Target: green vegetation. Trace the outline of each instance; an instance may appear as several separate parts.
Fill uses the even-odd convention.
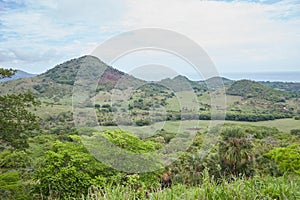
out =
[[[254,81],[246,80],[235,81],[229,88],[228,87],[227,94],[232,95],[243,96],[241,97],[247,98],[260,97],[258,98],[276,102],[280,102],[284,101],[284,97],[288,94],[285,92],[281,91],[277,91],[262,85],[261,84]]]
[[[17,70],[10,69],[6,69],[0,68],[0,79],[12,77],[16,71]]]
[[[22,94],[11,94],[0,96],[0,134],[1,132],[0,139],[0,149],[5,149],[9,147],[17,148],[22,149],[28,147],[27,139],[29,132],[38,128],[37,116],[28,111],[29,107],[38,105],[39,103],[34,97],[31,93],[26,93]],[[7,70],[0,68],[0,78],[11,77],[15,71],[11,69]]]
[[[38,128],[37,118],[38,117],[28,111],[28,107],[38,105],[40,102],[36,101],[32,94],[28,93],[20,94],[17,95],[13,94],[2,96],[0,96],[0,129],[1,134],[0,137],[1,144],[6,145],[1,148],[6,148],[5,146],[11,146],[15,148],[24,148],[28,147],[26,140],[30,131],[34,130]]]
[[[25,91],[31,91],[42,103],[42,107],[37,109],[37,113],[45,118],[45,111],[50,114],[46,117],[56,117],[62,113],[61,108],[71,111],[72,107],[72,93],[73,85],[78,71],[80,67],[85,68],[92,66],[99,66],[100,71],[106,69],[98,81],[98,84],[95,96],[91,96],[91,102],[101,106],[107,104],[111,106],[111,109],[97,108],[97,112],[98,122],[102,125],[109,126],[118,124],[127,125],[147,125],[166,120],[188,120],[192,119],[209,120],[211,115],[210,95],[206,83],[213,87],[212,89],[218,90],[219,86],[214,86],[215,80],[223,79],[227,95],[227,111],[226,120],[235,121],[248,121],[252,122],[290,118],[299,118],[299,105],[300,103],[298,98],[299,90],[298,84],[286,83],[256,82],[247,80],[233,81],[224,78],[214,77],[206,81],[192,81],[182,76],[178,76],[172,79],[165,79],[161,81],[147,84],[146,82],[135,78],[117,70],[107,65],[95,57],[89,56],[85,56],[78,59],[74,59],[59,65],[38,76],[31,78],[5,82],[0,84],[0,93],[5,94],[22,93]],[[190,108],[180,107],[180,105],[191,104],[185,100],[187,96],[190,96],[187,91],[193,92],[197,98],[194,103],[198,105],[198,108]],[[56,125],[51,122],[52,126]],[[147,123],[140,123],[143,121]]]
[[[274,160],[278,165],[281,171],[284,172],[291,172],[300,175],[300,158],[299,160],[300,154],[300,145],[290,145],[292,146],[276,148],[272,150],[267,154],[265,155],[267,156]]]
[[[261,84],[270,88],[287,92],[292,96],[297,97],[299,97],[300,85],[300,83],[290,82],[277,82],[263,81],[265,82],[260,82]]]
[[[299,93],[297,84],[271,83],[259,83],[245,80],[239,81],[232,81],[223,78],[227,93],[227,115],[225,125],[209,129],[211,115],[210,94],[205,82],[190,81],[186,77],[180,76],[149,84],[110,67],[96,58],[85,56],[62,64],[37,77],[0,83],[0,146],[0,195],[3,200],[22,199],[88,199],[92,200],[101,199],[271,199],[300,199],[300,154]],[[95,127],[83,127],[77,130],[74,126],[71,95],[73,85],[80,66],[99,66],[106,70],[99,80],[96,93],[90,97],[89,108],[94,109],[102,129]],[[154,163],[152,172],[137,173],[150,166],[160,156],[167,160],[172,149],[180,148],[191,134],[195,136],[191,144],[178,158],[165,167],[160,162]],[[0,68],[0,79],[13,75],[14,71]],[[212,82],[220,77],[215,77],[208,80],[217,94],[220,86]],[[137,156],[131,160],[115,148],[121,149]],[[195,94],[195,98],[190,98],[189,90]],[[210,142],[210,151],[203,151],[207,146]]]

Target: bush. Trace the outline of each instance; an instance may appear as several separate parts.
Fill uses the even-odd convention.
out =
[[[3,173],[5,174],[0,174],[0,193],[1,199],[13,200],[18,199],[22,200],[26,199],[30,199],[29,196],[29,191],[27,191],[26,185],[22,183],[18,172],[14,171],[13,172]]]
[[[144,120],[140,119],[140,120],[135,121],[135,124],[138,126],[146,126],[151,124],[150,120]]]
[[[265,155],[275,161],[278,166],[283,173],[289,172],[287,173],[295,173],[299,175],[300,175],[300,146],[298,145],[293,145],[286,147],[276,148],[272,150],[268,153]]]
[[[290,132],[291,134],[296,136],[300,137],[300,129],[292,129]]]
[[[0,167],[6,169],[23,169],[29,166],[30,164],[30,159],[26,152],[24,151],[12,151],[14,152],[8,151],[2,151],[0,155]]]

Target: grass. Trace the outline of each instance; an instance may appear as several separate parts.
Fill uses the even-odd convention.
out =
[[[186,121],[173,121],[159,122],[149,126],[141,126],[143,127],[137,126],[117,126],[119,127],[113,126],[102,126],[101,129],[104,130],[108,130],[112,131],[113,130],[120,129],[128,131],[134,133],[140,137],[149,137],[156,133],[155,132],[163,129],[168,132],[178,133],[187,132],[193,132],[196,130],[204,131],[207,130],[209,125],[210,121],[206,121],[202,120],[203,121],[197,120],[188,120]]]
[[[72,111],[72,107],[68,105],[49,105],[43,104],[39,107],[35,109],[37,110],[33,112],[38,116],[43,119],[46,119],[51,116],[56,116],[61,113],[66,112],[70,112]]]
[[[295,129],[300,129],[300,122],[299,120],[289,119],[280,119],[276,120],[269,121],[251,122],[246,122],[230,121],[230,123],[237,124],[243,124],[259,126],[274,127],[278,129],[279,131],[286,132],[290,132],[290,130]]]
[[[185,185],[176,185],[171,188],[163,190],[159,190],[144,195],[129,188],[124,186],[110,187],[102,189],[98,189],[94,188],[90,190],[87,196],[81,198],[87,200],[98,200],[102,199],[104,200],[108,199],[113,200],[126,199],[140,199],[163,200],[181,200],[185,199],[190,200],[210,200],[214,199],[223,200],[253,200],[257,199],[272,200],[282,199],[295,200],[300,199],[300,182],[299,177],[284,176],[282,177],[271,177],[256,177],[249,179],[245,179],[237,180],[233,182],[229,182],[224,179],[221,183],[217,183],[210,178],[205,178],[203,184],[197,187],[189,187]]]
[[[159,122],[149,126],[137,127],[139,126],[118,126],[120,127],[112,126],[102,126],[101,129],[104,130],[111,130],[120,129],[127,130],[138,135],[143,132],[143,136],[149,136],[155,133],[155,131],[163,129],[169,132],[179,132],[177,131],[186,132],[191,132],[195,130],[198,130],[202,132],[207,130],[209,126],[211,121],[207,120],[198,120],[200,121],[192,120],[185,121],[173,121]],[[239,124],[259,126],[274,127],[280,131],[289,133],[293,129],[300,129],[300,121],[292,119],[279,119],[271,121],[251,122],[228,121],[224,122],[226,123],[235,124]]]

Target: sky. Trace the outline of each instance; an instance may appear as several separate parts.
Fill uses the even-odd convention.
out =
[[[140,0],[0,0],[0,66],[7,68],[16,68],[32,73],[41,73],[67,60],[89,54],[100,44],[118,34],[135,29],[154,27],[175,31],[188,37],[202,47],[212,60],[220,73],[237,72],[265,72],[300,71],[300,0],[238,0],[234,1],[224,0]],[[117,62],[112,65],[126,72],[132,70],[137,65],[151,65],[151,61],[142,64],[148,54],[142,52]],[[180,61],[170,59],[168,63],[161,63],[165,55],[152,55],[152,59],[162,65],[179,65]]]

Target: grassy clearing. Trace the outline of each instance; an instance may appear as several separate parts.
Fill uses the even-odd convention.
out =
[[[125,130],[134,133],[139,136],[142,137],[149,137],[156,133],[154,132],[162,129],[168,132],[178,133],[187,132],[193,132],[196,130],[203,131],[207,130],[210,123],[210,121],[202,120],[188,120],[186,121],[173,121],[159,122],[149,126],[101,126],[101,130],[110,130],[110,131],[118,129]],[[143,135],[140,134],[142,133]]]
[[[56,116],[61,113],[66,112],[70,112],[72,111],[72,107],[68,105],[48,105],[42,104],[39,108],[38,106],[34,112],[36,115],[43,119],[46,119],[51,116]]]
[[[249,180],[240,180],[232,183],[224,182],[218,186],[215,182],[206,181],[201,187],[193,188],[188,188],[190,187],[180,185],[168,190],[153,195],[153,199],[187,199],[191,200],[206,199],[242,200],[265,199],[265,200],[270,199],[270,200],[279,199],[300,199],[299,183],[295,182],[300,180],[292,180],[281,178],[267,177],[265,179],[257,178]]]
[[[300,122],[299,120],[289,119],[280,119],[276,120],[269,121],[251,122],[247,122],[229,121],[225,121],[235,124],[243,124],[259,126],[274,127],[283,132],[290,132],[290,130],[295,129],[300,129]]]
[[[104,130],[110,130],[121,129],[129,131],[134,133],[138,135],[141,133],[145,134],[144,136],[149,134],[152,133],[152,134],[157,130],[159,130],[164,129],[165,131],[172,132],[189,132],[193,131],[198,130],[202,132],[207,130],[211,122],[212,121],[206,120],[188,120],[186,121],[173,121],[159,122],[154,124],[150,126],[145,126],[141,127],[135,126],[102,126],[101,129]],[[299,120],[289,119],[280,119],[278,120],[269,121],[253,122],[249,122],[229,121],[225,121],[225,123],[235,124],[239,124],[259,126],[274,127],[283,132],[290,132],[290,130],[295,129],[300,129],[300,122]]]

